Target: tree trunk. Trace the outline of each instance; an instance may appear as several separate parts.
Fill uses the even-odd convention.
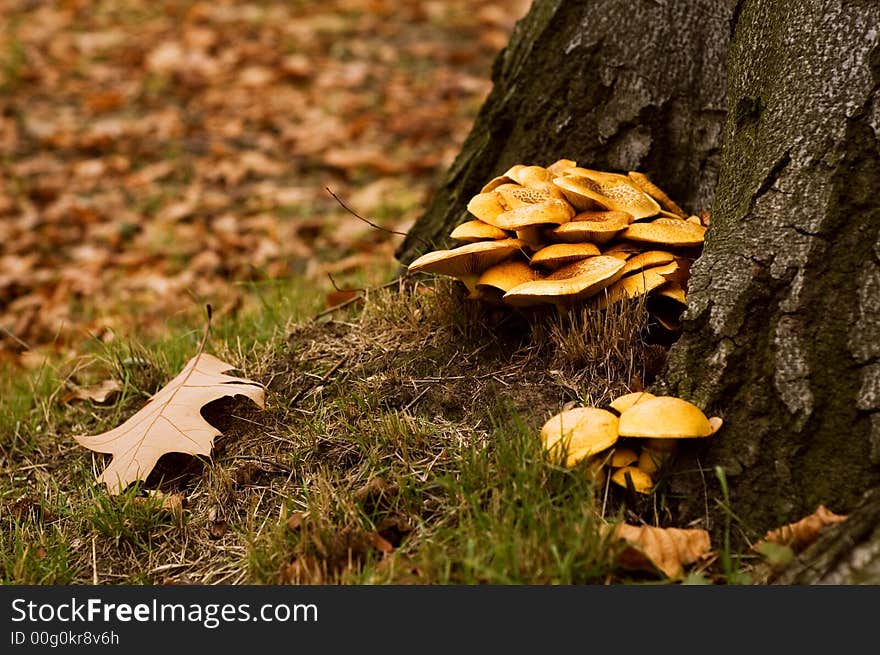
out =
[[[867,489],[880,483],[880,198],[880,100],[877,93],[880,80],[880,6],[876,2],[747,0],[739,5],[730,51],[728,113],[720,173],[706,245],[691,274],[684,334],[671,350],[663,389],[690,399],[724,418],[726,424],[698,459],[707,475],[677,475],[673,487],[681,520],[705,515],[705,497],[721,497],[712,470],[720,465],[730,482],[732,506],[748,539],[814,511],[819,503],[838,513],[848,513]]]
[[[730,3],[723,0],[693,0],[687,3],[622,0],[535,0],[529,13],[519,22],[506,49],[497,58],[493,72],[494,87],[460,153],[428,207],[395,254],[404,265],[426,250],[425,241],[437,248],[449,243],[447,236],[453,227],[467,218],[466,204],[490,178],[517,163],[547,165],[560,158],[573,159],[581,165],[606,170],[641,170],[685,208],[695,212],[709,208],[717,176],[725,97],[725,58],[729,33]]]
[[[768,577],[768,583],[776,585],[799,585],[818,584],[849,585],[880,584],[880,486],[868,492],[846,521],[826,528],[815,543],[797,557],[795,561],[783,570]]]
[[[739,548],[768,530],[798,519],[824,504],[834,512],[873,516],[871,507],[855,509],[865,491],[880,485],[880,104],[880,4],[866,0],[758,0],[685,2],[537,0],[494,65],[494,86],[462,150],[427,209],[396,254],[404,265],[424,250],[423,239],[440,247],[453,227],[466,218],[465,205],[487,180],[517,163],[546,165],[564,156],[587,167],[613,171],[641,170],[691,213],[711,207],[711,225],[702,256],[692,268],[683,333],[653,391],[685,397],[726,422],[718,435],[686,446],[657,505],[668,508],[678,526],[700,518],[718,544],[731,510],[735,516],[734,546]],[[716,469],[729,481],[729,506],[722,508],[723,492]],[[880,542],[880,534],[863,532],[866,543]]]

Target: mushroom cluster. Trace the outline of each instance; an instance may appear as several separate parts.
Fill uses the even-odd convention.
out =
[[[591,407],[577,407],[560,412],[546,421],[540,432],[541,442],[549,458],[571,469],[586,460],[595,475],[610,467],[612,482],[623,487],[631,486],[637,493],[650,494],[662,467],[674,452],[678,439],[703,438],[715,434],[723,424],[720,417],[708,417],[694,404],[674,396],[657,396],[647,392],[634,392],[616,398],[607,408]]]
[[[429,252],[413,261],[408,269],[459,278],[467,287],[470,298],[517,307],[553,304],[562,312],[581,302],[600,309],[620,300],[645,295],[648,310],[665,329],[678,331],[680,315],[686,307],[686,293],[690,264],[700,254],[707,228],[698,216],[689,216],[643,174],[632,170],[626,175],[579,167],[573,160],[561,159],[546,167],[518,164],[488,182],[468,203],[469,219],[454,228],[449,237],[462,244],[450,249]]]

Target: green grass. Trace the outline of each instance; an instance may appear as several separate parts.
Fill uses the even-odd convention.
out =
[[[537,434],[542,423],[567,402],[605,403],[643,373],[639,315],[621,306],[614,321],[591,314],[526,318],[464,300],[459,286],[442,281],[431,286],[409,280],[404,285],[366,291],[366,301],[325,313],[322,296],[303,284],[271,282],[251,284],[246,308],[236,316],[215,316],[206,350],[238,367],[238,373],[267,385],[267,407],[262,411],[246,399],[223,399],[204,408],[204,416],[221,431],[210,457],[166,454],[146,480],[115,497],[93,483],[106,459],[76,444],[73,434],[95,434],[119,425],[174,376],[197,349],[207,322],[204,307],[174,321],[163,339],[129,335],[107,343],[93,341],[76,361],[51,360],[28,375],[4,375],[0,409],[2,582],[9,584],[323,583],[360,584],[584,584],[645,581],[646,574],[618,570],[601,526],[621,519],[628,507],[618,489],[597,489],[585,466],[565,470],[544,457]],[[88,385],[113,376],[123,390],[108,403],[61,402],[71,385]],[[727,553],[723,572],[694,572],[685,582],[735,582],[737,558]],[[345,285],[368,287],[368,278],[350,278]],[[166,508],[165,499],[182,502],[180,511]]]

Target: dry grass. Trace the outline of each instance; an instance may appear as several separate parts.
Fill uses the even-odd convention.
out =
[[[297,320],[242,340],[240,331],[227,329],[212,351],[267,387],[267,408],[261,411],[242,399],[225,399],[208,405],[202,413],[222,431],[210,460],[167,454],[142,486],[112,498],[92,484],[102,458],[75,445],[70,435],[102,431],[124,420],[188,358],[198,334],[188,334],[162,348],[112,346],[93,366],[123,378],[126,392],[113,406],[40,404],[16,416],[16,437],[3,443],[3,580],[10,583],[195,584],[284,583],[576,583],[606,581],[612,573],[607,546],[598,535],[596,509],[602,500],[610,518],[616,504],[597,497],[585,471],[560,469],[545,461],[537,436],[541,423],[567,403],[602,403],[646,380],[643,307],[621,304],[612,312],[572,312],[566,317],[508,312],[465,300],[458,286],[442,280],[432,286],[408,280],[395,287],[369,293],[364,303],[311,320]],[[143,497],[147,489],[182,498],[182,511],[170,511],[158,500]]]

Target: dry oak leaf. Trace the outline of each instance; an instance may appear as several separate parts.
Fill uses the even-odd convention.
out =
[[[265,389],[258,382],[223,374],[234,367],[209,354],[201,352],[189,360],[178,375],[149,399],[146,405],[121,425],[109,431],[94,436],[74,436],[75,440],[83,446],[97,452],[112,454],[114,458],[97,479],[104,484],[111,495],[118,494],[135,480],[145,480],[161,456],[172,451],[196,455],[210,455],[214,437],[222,433],[203,418],[200,411],[204,405],[225,396],[245,395],[263,409],[265,400]]]
[[[814,513],[797,521],[769,531],[765,534],[764,541],[776,543],[790,547],[794,551],[799,551],[815,541],[824,527],[830,524],[839,523],[845,520],[847,516],[833,513],[823,505],[819,505]],[[758,548],[760,542],[752,548]]]
[[[649,526],[637,526],[623,523],[616,526],[613,533],[614,538],[627,542],[627,548],[619,555],[617,563],[625,568],[658,570],[671,579],[683,577],[683,567],[696,562],[710,553],[710,538],[707,531],[700,529],[661,528]]]
[[[80,387],[72,390],[63,396],[62,403],[68,403],[79,400],[91,400],[96,403],[103,403],[108,402],[113,395],[122,390],[122,385],[117,379],[108,379],[98,384],[87,387]]]

